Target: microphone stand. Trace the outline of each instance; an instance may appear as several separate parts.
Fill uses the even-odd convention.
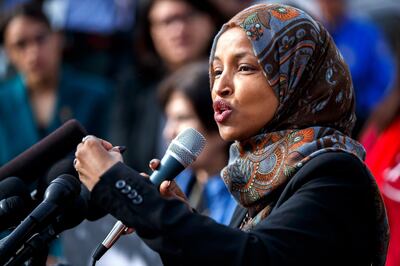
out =
[[[41,266],[46,265],[46,262],[49,250],[48,243],[58,237],[58,233],[57,235],[51,225],[45,232],[39,233],[34,234],[23,246],[23,248],[18,251],[15,256],[12,257],[10,261],[5,266],[17,266],[22,265],[25,261],[29,260],[28,265],[31,266]],[[34,253],[36,256],[32,257]]]

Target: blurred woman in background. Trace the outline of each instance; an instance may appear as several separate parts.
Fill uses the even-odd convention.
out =
[[[207,0],[153,0],[140,2],[137,33],[135,35],[135,51],[134,55],[136,63],[133,69],[129,69],[120,75],[114,109],[111,141],[128,147],[124,157],[128,165],[135,165],[139,171],[147,171],[149,161],[157,155],[162,154],[165,148],[162,138],[163,121],[156,95],[158,85],[165,76],[189,62],[207,58],[213,36],[220,24],[221,15],[215,7]]]
[[[173,139],[183,130],[189,127],[193,128],[203,134],[207,141],[205,148],[195,162],[185,171],[177,177],[176,181],[188,198],[190,205],[200,212],[208,215],[218,222],[228,225],[236,205],[236,203],[228,191],[223,181],[220,176],[220,170],[228,163],[228,153],[229,143],[224,141],[219,135],[218,128],[213,118],[213,114],[212,103],[208,88],[209,88],[208,63],[205,61],[186,65],[167,78],[161,85],[159,89],[159,97],[166,116],[166,124],[163,131],[165,139],[169,142]]]

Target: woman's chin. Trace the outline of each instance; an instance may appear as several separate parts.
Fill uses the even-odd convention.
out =
[[[241,134],[234,129],[235,128],[223,126],[219,126],[219,131],[221,138],[225,141],[234,141],[239,140],[241,139],[240,135]]]

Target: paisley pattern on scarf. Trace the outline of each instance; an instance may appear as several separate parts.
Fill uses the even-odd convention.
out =
[[[355,155],[359,158],[363,158],[365,153],[361,145],[357,142],[338,131],[330,128],[313,127],[300,130],[290,130],[275,132],[268,134],[261,134],[242,142],[237,142],[232,145],[230,151],[230,163],[222,172],[222,176],[229,189],[235,198],[239,200],[240,204],[245,207],[250,209],[254,208],[259,209],[258,202],[270,191],[274,190],[281,185],[285,183],[309,160],[322,152],[335,151],[345,151]]]
[[[214,78],[211,67],[218,39],[228,28],[241,27],[248,37],[266,78],[279,100],[279,105],[274,117],[264,128],[260,130],[260,134],[244,141],[236,142],[231,146],[229,164],[222,171],[222,176],[229,190],[240,204],[248,209],[251,215],[241,226],[242,230],[250,230],[269,215],[272,203],[267,200],[271,194],[291,179],[306,162],[322,153],[333,151],[341,151],[352,154],[363,161],[365,152],[361,144],[349,137],[355,122],[353,87],[349,70],[328,32],[317,22],[304,12],[289,6],[274,4],[258,4],[242,11],[225,24],[215,38],[210,57],[210,84],[213,84]],[[388,238],[388,227],[384,205],[374,180],[371,180],[371,187],[376,199],[376,216],[378,227],[376,231],[377,243],[377,254],[373,265],[384,265]]]

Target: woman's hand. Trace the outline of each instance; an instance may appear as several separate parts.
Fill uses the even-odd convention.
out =
[[[119,149],[108,142],[100,139],[94,136],[86,136],[82,141],[77,147],[74,163],[75,168],[79,174],[79,177],[82,183],[91,191],[97,183],[102,175],[111,167],[118,162],[122,161],[122,156],[119,151]]]
[[[160,186],[159,191],[160,189],[160,194],[165,198],[175,198],[180,200],[186,204],[191,211],[192,209],[190,205],[186,196],[179,187],[174,180],[171,181],[163,181]],[[149,166],[154,172],[160,165],[160,160],[158,159],[152,159],[149,164]],[[142,174],[143,176],[147,176],[146,174]]]

